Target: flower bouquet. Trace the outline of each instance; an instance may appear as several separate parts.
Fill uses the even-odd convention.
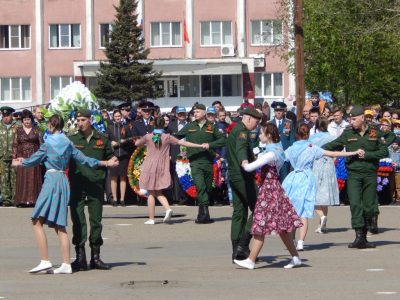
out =
[[[56,98],[50,101],[50,105],[46,108],[41,109],[47,121],[52,115],[57,114],[61,115],[65,123],[64,131],[71,132],[76,131],[75,112],[82,109],[89,109],[92,113],[91,123],[98,131],[103,132],[105,131],[105,127],[104,122],[99,111],[99,105],[96,98],[84,84],[78,81],[74,81],[73,83],[63,88]],[[40,125],[43,132],[46,128],[46,123]]]
[[[176,160],[176,171],[178,178],[180,184],[182,188],[189,196],[193,198],[197,198],[197,192],[196,187],[193,182],[191,175],[190,163],[187,157],[186,147],[181,147],[181,151]]]
[[[390,173],[394,172],[394,168],[392,160],[390,158],[380,159],[377,174],[377,190],[378,192],[382,191],[383,187],[389,184],[389,179]]]
[[[141,166],[147,154],[147,148],[145,147],[138,147],[134,152],[131,157],[129,161],[127,175],[130,186],[135,193],[141,197],[147,197],[148,193],[147,190],[140,189],[139,184],[139,180],[141,172]]]

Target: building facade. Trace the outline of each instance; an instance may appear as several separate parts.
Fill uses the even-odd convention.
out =
[[[284,31],[282,23],[278,16],[276,0],[138,0],[138,22],[142,25],[146,47],[150,49],[149,60],[154,61],[154,69],[164,72],[156,87],[162,91],[165,96],[156,100],[160,107],[168,109],[175,105],[190,106],[196,101],[209,105],[219,99],[229,109],[234,109],[242,103],[243,98],[253,99],[257,102],[270,101],[285,98],[294,94],[294,80],[288,72],[286,63],[282,61],[276,51],[280,49],[284,38]],[[63,87],[75,80],[81,80],[91,89],[96,83],[95,75],[99,67],[99,61],[105,59],[104,46],[111,30],[115,12],[113,5],[119,5],[119,0],[0,0],[0,105],[8,104],[18,108],[42,105],[55,97]]]

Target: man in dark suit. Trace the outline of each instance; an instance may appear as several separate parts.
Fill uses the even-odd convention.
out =
[[[287,106],[284,102],[273,102],[271,106],[274,110],[274,118],[270,122],[276,125],[279,133],[282,146],[284,150],[285,150],[293,144],[295,140],[295,131],[293,123],[291,120],[284,117],[284,113]],[[283,181],[285,177],[289,174],[290,170],[290,162],[285,162],[280,171],[280,180]]]
[[[188,203],[189,200],[187,196],[180,186],[178,178],[175,170],[176,166],[176,159],[180,152],[180,145],[171,145],[171,149],[170,153],[171,157],[171,174],[173,181],[173,202],[181,204]],[[175,112],[176,114],[176,119],[171,120],[167,129],[171,134],[175,134],[187,125],[187,115],[185,107],[177,107]]]
[[[152,116],[152,114],[154,110],[154,105],[152,102],[146,101],[139,104],[139,109],[140,107],[142,117],[134,122],[133,125],[132,133],[134,137],[141,137],[153,131],[154,120]]]

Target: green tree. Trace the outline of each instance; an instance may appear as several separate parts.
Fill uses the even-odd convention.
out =
[[[334,93],[342,103],[355,103],[370,104],[374,103],[387,104],[400,99],[400,67],[398,63],[400,56],[399,23],[400,1],[394,0],[331,0],[327,1],[313,0],[304,0],[304,21],[303,28],[304,36],[305,82],[306,90],[328,90]],[[288,8],[288,0],[282,0],[282,5]]]
[[[152,62],[145,62],[149,53],[149,49],[145,49],[144,44],[144,39],[142,33],[142,29],[138,26],[136,10],[137,6],[137,0],[120,0],[119,6],[113,6],[116,10],[116,18],[113,24],[110,33],[110,40],[106,42],[106,46],[105,53],[107,57],[107,61],[101,62],[99,71],[97,74],[97,86],[94,91],[96,96],[107,101],[116,100],[122,100],[130,102],[144,98],[155,98],[160,95],[155,90],[155,82],[162,75],[153,70]]]

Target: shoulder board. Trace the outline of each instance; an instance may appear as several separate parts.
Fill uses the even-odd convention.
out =
[[[67,133],[67,136],[74,136],[78,134],[80,132],[78,131],[71,131]]]
[[[349,125],[345,127],[344,131],[352,131],[353,129],[351,125]]]

